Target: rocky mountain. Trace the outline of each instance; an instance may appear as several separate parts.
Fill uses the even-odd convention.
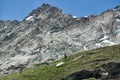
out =
[[[48,4],[44,4],[40,7],[39,7],[31,12],[28,16],[26,16],[24,20],[20,22],[16,20],[12,21],[0,21],[0,67],[1,71],[0,74],[10,73],[14,70],[10,68],[13,67],[19,67],[21,64],[29,67],[29,65],[38,63],[42,63],[47,59],[52,59],[54,60],[62,58],[64,53],[68,55],[78,52],[82,51],[101,47],[106,46],[115,45],[120,43],[120,6],[115,7],[114,9],[110,9],[105,11],[99,15],[89,15],[88,17],[76,18],[73,16],[69,14],[63,14],[61,10],[55,7]]]

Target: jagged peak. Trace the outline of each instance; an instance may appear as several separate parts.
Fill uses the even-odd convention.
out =
[[[35,20],[33,19],[37,17],[38,19],[38,17],[41,18],[41,17],[38,16],[45,14],[48,14],[46,13],[51,14],[49,13],[54,14],[57,12],[62,13],[62,10],[61,10],[56,7],[49,4],[43,3],[41,6],[36,9],[35,9],[24,19],[29,20]]]
[[[43,3],[41,7],[51,7],[51,5],[46,3]]]

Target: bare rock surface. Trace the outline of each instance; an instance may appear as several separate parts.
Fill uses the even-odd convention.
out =
[[[120,42],[120,6],[115,7],[117,8],[107,10],[102,13],[99,15],[91,15],[87,17],[77,18],[69,14],[63,14],[61,10],[55,7],[48,4],[44,4],[40,7],[39,7],[31,12],[28,16],[26,16],[24,20],[20,22],[15,20],[13,21],[0,21],[0,70],[7,70],[9,67],[14,66],[21,64],[28,66],[32,64],[38,63],[42,63],[47,59],[58,59],[62,58],[64,53],[68,54],[67,55],[78,52],[91,49],[107,46],[119,44]]]

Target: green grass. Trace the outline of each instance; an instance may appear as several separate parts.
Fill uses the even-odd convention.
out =
[[[97,49],[95,49],[87,51],[76,53],[72,55],[68,56],[68,58],[67,59],[63,59],[55,61],[51,63],[50,62],[50,66],[42,65],[39,66],[35,65],[34,68],[30,69],[25,69],[21,75],[19,73],[15,73],[7,76],[2,76],[1,75],[0,80],[60,80],[64,77],[74,72],[82,70],[82,69],[93,70],[98,67],[99,67],[103,64],[110,62],[120,62],[120,45],[116,45],[112,46],[109,46]],[[66,63],[62,66],[58,68],[55,67],[57,63],[61,62],[62,61]],[[96,80],[92,78],[88,79],[85,80]],[[79,58],[77,57],[81,56],[81,55],[83,56]],[[75,58],[78,58],[78,59],[75,60]]]

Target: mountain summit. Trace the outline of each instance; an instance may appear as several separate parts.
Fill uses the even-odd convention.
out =
[[[31,12],[25,19],[26,20],[40,19],[49,19],[49,18],[58,16],[63,13],[62,12],[61,10],[60,10],[56,7],[50,6],[52,5],[46,4],[45,3],[40,7],[39,7]]]
[[[105,11],[99,15],[95,16],[96,15],[89,15],[88,17],[76,18],[73,16],[69,14],[63,14],[61,10],[48,4],[44,4],[40,7],[39,7],[31,12],[22,22],[14,21],[0,21],[0,67],[1,71],[0,74],[3,75],[5,70],[8,74],[11,73],[13,69],[10,67],[19,67],[21,64],[28,68],[29,66],[37,63],[43,63],[46,59],[50,59],[54,60],[59,59],[63,57],[65,52],[68,55],[79,51],[83,51],[101,47],[119,44],[120,42],[120,6],[117,6],[116,8]]]

